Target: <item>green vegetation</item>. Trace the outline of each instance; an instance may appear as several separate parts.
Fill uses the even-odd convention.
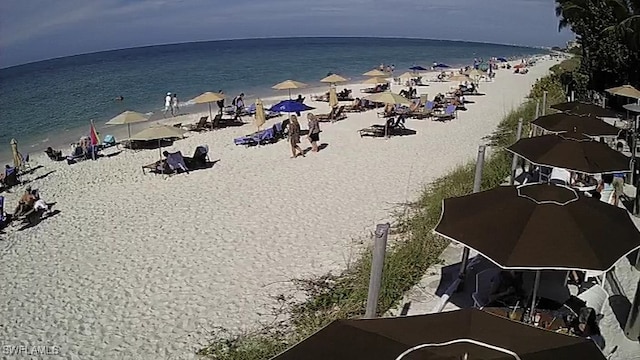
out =
[[[640,83],[640,0],[556,0],[556,13],[559,18],[559,29],[568,28],[576,34],[582,58],[579,69],[571,74],[567,74],[563,79],[563,84],[569,86],[571,90],[576,92],[576,98],[584,100],[588,98],[587,90],[603,91],[607,88],[628,84],[638,87]]]
[[[315,279],[297,280],[297,284],[307,295],[307,301],[290,304],[283,296],[279,299],[288,318],[252,333],[235,336],[223,331],[214,335],[214,341],[198,353],[210,359],[233,360],[264,360],[276,355],[336,319],[358,317],[364,315],[371,263],[371,253],[367,250],[353,266],[338,276],[326,275]],[[418,200],[414,203],[408,204],[410,211],[399,216],[394,229],[395,238],[391,243],[385,262],[381,292],[378,305],[379,312],[383,313],[396,306],[406,292],[418,283],[429,267],[439,262],[439,256],[449,243],[431,232],[440,218],[442,199],[471,193],[474,174],[474,164],[470,163],[456,169],[426,187]],[[540,80],[534,85],[529,100],[518,109],[509,114],[500,124],[497,130],[486,141],[496,149],[485,163],[482,182],[483,190],[500,185],[509,174],[512,159],[502,148],[513,143],[519,118],[525,119],[524,135],[529,131],[528,122],[535,117],[536,102],[541,99],[543,92],[548,91],[548,104],[554,104],[565,100],[565,95],[559,80],[562,73],[557,73]]]

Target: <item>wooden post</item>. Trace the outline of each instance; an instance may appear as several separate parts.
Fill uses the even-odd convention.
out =
[[[389,222],[384,224],[378,224],[376,227],[372,260],[370,280],[365,314],[364,318],[371,319],[376,317],[377,305],[382,282],[382,278],[388,233],[390,228]]]
[[[517,165],[518,163],[518,156],[514,153],[513,157],[511,169],[511,173],[509,183],[510,185],[514,185],[515,178]],[[516,135],[516,141],[520,140],[522,135],[523,123],[523,118],[520,118],[518,124]]]
[[[473,187],[473,192],[475,193],[479,192],[481,188],[482,174],[484,164],[486,145],[479,145],[475,173]],[[464,247],[461,262],[461,264],[458,277],[460,281],[457,287],[457,290],[461,289],[464,282],[464,278],[466,277],[466,268],[468,263],[470,252],[469,247]]]
[[[542,115],[546,115],[547,100],[547,96],[548,92],[546,91],[544,91],[543,94],[542,111]]]
[[[631,306],[624,329],[625,336],[629,339],[633,341],[640,341],[640,280],[639,282]]]
[[[538,99],[536,103],[536,107],[535,118],[537,119],[540,115],[540,100]]]

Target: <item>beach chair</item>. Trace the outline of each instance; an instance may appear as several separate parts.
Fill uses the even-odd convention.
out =
[[[164,160],[159,160],[150,164],[144,165],[142,167],[143,174],[145,174],[145,170],[147,170],[152,173],[159,174],[164,174],[169,172],[170,170],[168,166],[166,165],[166,161]]]
[[[456,116],[456,109],[457,109],[455,105],[448,105],[444,111],[443,113],[433,113],[432,117],[440,121],[451,120],[455,118]]]
[[[189,158],[190,157],[184,157],[184,161],[186,165],[189,170],[193,170],[205,168],[210,160],[208,154],[209,149],[207,145],[201,145],[196,147],[193,157]]]
[[[192,131],[199,132],[209,130],[212,128],[209,126],[207,126],[208,116],[202,116],[196,124],[191,124],[185,128],[190,131]]]
[[[12,216],[10,214],[6,214],[4,210],[4,206],[5,198],[4,196],[0,196],[0,229],[2,229],[9,225],[11,221]]]
[[[14,167],[10,167],[5,169],[5,176],[2,182],[4,185],[5,189],[7,189],[20,184],[20,181],[18,175],[18,169]]]
[[[166,162],[168,166],[172,173],[178,173],[187,172],[187,174],[189,170],[187,167],[181,152],[179,151],[172,153],[168,153],[166,158]]]
[[[608,300],[609,296],[607,292],[602,285],[594,285],[588,289],[577,296],[577,297],[585,302],[587,307],[591,307],[596,311],[596,315],[601,315],[605,304]]]
[[[329,121],[333,122],[345,119],[347,117],[346,114],[343,114],[345,107],[343,104],[342,106],[341,106],[337,108],[333,108],[331,112],[328,114],[320,114],[315,116],[317,116],[319,121],[321,122],[325,122]]]
[[[369,127],[358,130],[361,137],[367,136],[370,137],[386,137],[412,135],[416,134],[416,131],[411,129],[406,129],[403,124],[403,121],[400,116],[395,120],[392,118],[388,119],[386,123],[383,125],[374,124]]]

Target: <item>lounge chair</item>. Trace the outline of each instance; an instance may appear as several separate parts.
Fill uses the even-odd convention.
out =
[[[168,166],[172,173],[177,173],[188,172],[189,170],[186,164],[181,152],[178,151],[173,153],[168,153],[166,158],[166,162]]]
[[[457,108],[456,105],[448,105],[444,111],[444,112],[440,113],[436,112],[432,114],[432,117],[436,119],[441,121],[450,120],[454,119],[456,116],[456,112]]]
[[[347,116],[343,114],[345,107],[343,104],[342,106],[341,106],[337,108],[332,108],[331,112],[327,114],[320,114],[316,115],[316,116],[320,122],[325,122],[329,121],[333,122],[345,119]]]
[[[54,150],[50,147],[49,147],[43,152],[45,152],[50,160],[55,161],[61,161],[65,160],[65,158],[62,154],[62,151],[56,150]]]
[[[0,196],[0,229],[4,228],[11,222],[12,218],[11,214],[6,214],[4,210],[4,204],[5,200],[4,196]]]
[[[389,118],[384,125],[375,124],[367,128],[363,128],[358,131],[361,137],[367,136],[372,137],[386,137],[397,136],[412,135],[416,134],[416,130],[406,129],[404,126],[404,118],[401,114],[397,119]]]
[[[209,116],[202,116],[196,124],[191,124],[185,128],[190,131],[195,131],[199,132],[208,130],[212,129],[210,125],[207,125]]]
[[[209,149],[207,145],[201,145],[196,147],[193,157],[184,157],[184,161],[186,165],[189,170],[194,170],[206,168],[206,167],[210,160],[208,154]]]
[[[2,180],[2,185],[3,183],[5,189],[8,189],[12,187],[20,184],[20,181],[18,177],[18,169],[14,167],[7,167],[9,168],[5,168],[5,175],[3,179]]]
[[[159,160],[150,164],[144,165],[142,167],[143,175],[145,172],[145,170],[149,170],[150,172],[158,174],[162,174],[169,173],[169,168],[165,160]]]
[[[433,101],[427,101],[424,107],[416,111],[406,113],[405,115],[409,118],[418,119],[422,119],[429,118],[433,116],[433,109],[435,105]]]
[[[274,143],[283,138],[286,137],[286,133],[289,122],[288,118],[282,122],[274,124],[272,127],[241,137],[234,139],[234,144],[239,145],[252,146],[269,144]]]

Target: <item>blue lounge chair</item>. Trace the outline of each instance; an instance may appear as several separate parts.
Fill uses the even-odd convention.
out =
[[[20,184],[20,180],[18,178],[18,172],[17,168],[13,167],[6,167],[5,170],[5,176],[3,180],[2,179],[2,183],[6,189],[10,188],[16,185]]]
[[[11,220],[11,216],[6,214],[4,210],[4,204],[5,200],[4,196],[0,196],[0,229],[4,228],[9,224]]]
[[[168,154],[166,160],[167,164],[172,172],[178,173],[185,172],[189,171],[187,167],[181,152],[177,151],[178,152],[170,153]]]
[[[263,145],[277,142],[280,139],[284,137],[284,134],[288,125],[288,119],[283,122],[275,124],[270,128],[265,129],[239,138],[234,139],[234,144],[237,145],[254,146],[259,145]]]
[[[456,117],[456,113],[457,107],[454,105],[448,105],[445,110],[444,113],[434,113],[433,116],[437,120],[443,121],[446,120],[451,120],[455,118]]]

